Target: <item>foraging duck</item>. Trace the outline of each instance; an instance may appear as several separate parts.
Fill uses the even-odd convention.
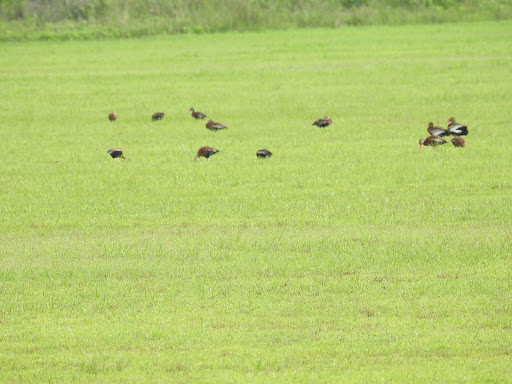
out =
[[[205,157],[208,161],[209,159],[209,157],[219,152],[219,150],[209,146],[200,147],[195,158],[194,161],[201,157]]]
[[[118,148],[112,148],[108,150],[107,153],[108,154],[113,158],[119,158],[126,159],[123,153],[122,149]]]
[[[117,119],[117,115],[114,109],[108,116],[108,119],[111,121],[115,121]]]
[[[466,140],[464,138],[460,137],[455,137],[450,140],[452,144],[456,147],[465,147]]]
[[[266,149],[261,149],[256,152],[257,157],[260,158],[262,158],[271,157],[273,153]]]
[[[331,123],[332,125],[332,118],[331,120],[328,116],[324,116],[324,117],[317,120],[312,124],[322,128],[329,126]]]
[[[152,115],[152,120],[155,121],[160,120],[164,117],[165,113],[161,112],[157,112]]]

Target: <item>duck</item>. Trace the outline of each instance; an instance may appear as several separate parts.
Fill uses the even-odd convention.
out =
[[[322,117],[324,118],[320,118],[313,123],[312,125],[316,125],[318,127],[324,128],[332,124],[332,119],[327,116]]]
[[[120,148],[112,148],[107,151],[107,153],[113,158],[119,158],[126,159],[126,158],[123,154],[123,150]]]
[[[267,149],[261,149],[257,151],[256,154],[258,158],[263,158],[270,157],[272,156],[272,152],[271,152]]]
[[[452,117],[446,122],[450,123],[448,125],[448,132],[452,135],[457,136],[461,136],[468,135],[468,130],[467,126],[456,122],[454,117]]]
[[[434,147],[438,145],[442,145],[447,143],[447,141],[439,136],[432,135],[424,139],[419,139],[420,150],[423,145],[427,146],[431,146]]]
[[[199,148],[197,152],[197,154],[194,160],[194,161],[201,157],[205,157],[207,160],[208,161],[210,156],[211,156],[219,152],[219,150],[215,148],[208,146],[204,146],[200,148]]]
[[[213,121],[215,120],[210,119],[206,125],[206,128],[212,131],[216,131],[215,132],[222,129],[227,129],[228,127],[223,124]]]
[[[164,117],[165,113],[161,112],[157,112],[152,115],[152,120],[155,121],[160,120]]]
[[[201,112],[197,111],[192,107],[191,107],[188,112],[191,112],[191,116],[196,119],[204,119],[208,116],[207,115]]]

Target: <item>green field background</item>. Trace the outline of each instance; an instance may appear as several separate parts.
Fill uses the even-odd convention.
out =
[[[435,23],[503,20],[512,18],[512,0],[282,0],[172,0],[65,0],[0,0],[0,41],[23,40],[62,40],[134,37],[183,33],[198,33],[286,29],[298,27],[303,28],[335,28],[346,25],[390,25],[420,23]]]
[[[512,25],[511,21],[346,28],[165,36],[120,40],[2,42],[0,48],[0,382],[255,382],[434,382],[511,383],[511,175]],[[429,122],[444,126],[451,115],[469,127],[466,148],[417,146]],[[186,112],[192,106],[230,127],[225,131],[211,132]],[[197,149],[206,144],[221,150],[209,160],[193,161]],[[130,160],[111,159],[105,151],[119,145]],[[334,123],[323,130],[312,125],[313,121],[328,114]],[[256,159],[255,152],[266,147],[275,154],[267,160]],[[166,112],[163,121],[151,122],[152,112]],[[106,115],[115,108],[118,120],[111,124]]]

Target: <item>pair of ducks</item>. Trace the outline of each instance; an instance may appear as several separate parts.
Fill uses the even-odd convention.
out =
[[[229,127],[221,123],[213,121],[215,120],[210,119],[206,124],[206,128],[212,131],[216,132],[219,130],[226,129]],[[195,111],[195,109],[191,107],[188,112],[191,112],[191,116],[196,119],[204,119],[209,116],[199,111]]]
[[[468,128],[464,125],[456,122],[455,118],[451,117],[447,122],[449,123],[447,129],[440,127],[435,127],[431,121],[429,124],[427,130],[430,136],[425,139],[420,139],[419,141],[420,149],[423,145],[428,146],[435,146],[445,144],[448,142],[441,137],[451,135],[456,136],[450,140],[455,147],[465,147],[465,139],[459,136],[464,136],[468,134]]]
[[[219,150],[215,148],[207,146],[206,146],[199,148],[199,149],[195,158],[194,161],[201,157],[205,157],[209,161],[209,157],[219,152]],[[261,149],[256,152],[256,155],[258,158],[262,158],[271,157],[273,153],[266,149]]]

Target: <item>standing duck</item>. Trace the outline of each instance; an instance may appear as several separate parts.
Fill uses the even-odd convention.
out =
[[[454,117],[452,117],[446,122],[450,123],[448,125],[448,132],[452,135],[457,136],[461,136],[468,135],[468,130],[467,126],[464,125],[456,122]]]
[[[203,119],[207,117],[207,115],[201,112],[193,110],[195,109],[191,107],[188,112],[191,112],[191,116],[196,119]]]
[[[438,136],[432,135],[424,139],[421,139],[419,140],[420,150],[423,145],[427,146],[431,146],[434,147],[438,145],[446,144],[447,142],[446,140]]]
[[[194,161],[201,157],[205,157],[207,160],[208,161],[210,156],[211,156],[219,152],[219,150],[209,146],[200,147],[195,158]]]
[[[430,135],[433,135],[441,137],[445,136],[449,136],[450,134],[447,129],[441,128],[443,127],[434,126],[432,122],[431,121],[428,125],[428,126],[427,130]]]
[[[331,120],[328,116],[324,116],[324,117],[317,120],[312,124],[322,128],[329,126],[331,123],[332,125],[332,118]]]
[[[206,125],[206,128],[215,132],[222,129],[227,129],[228,127],[218,122],[216,122],[211,119],[210,119]]]

